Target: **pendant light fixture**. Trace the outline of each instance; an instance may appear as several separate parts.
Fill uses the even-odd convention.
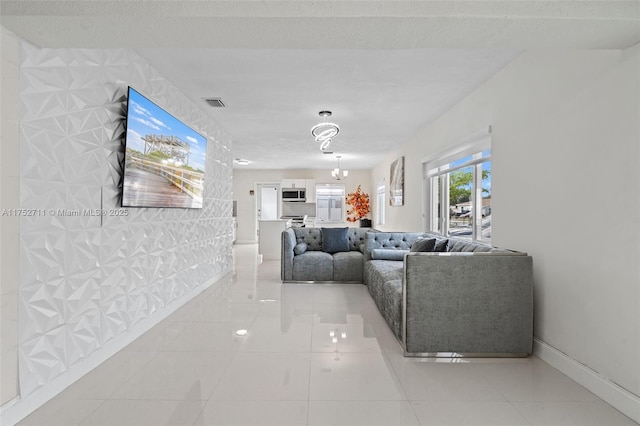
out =
[[[340,131],[339,127],[336,123],[327,122],[327,117],[331,117],[332,112],[327,110],[319,111],[319,115],[324,118],[324,121],[316,125],[311,129],[311,133],[315,140],[320,143],[320,150],[324,151],[328,148],[332,141],[335,136],[337,136]]]
[[[340,161],[341,155],[340,157],[339,155],[335,157],[338,159],[338,167],[332,170],[332,175],[333,179],[338,180],[343,180],[347,178],[350,171],[346,170],[341,170],[340,167]]]

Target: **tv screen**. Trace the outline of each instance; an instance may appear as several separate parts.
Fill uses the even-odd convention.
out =
[[[128,93],[125,146],[125,158],[122,201],[122,207],[155,207],[202,208],[205,171],[205,159],[207,139],[129,86]]]

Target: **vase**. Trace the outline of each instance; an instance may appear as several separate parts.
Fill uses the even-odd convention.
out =
[[[371,226],[371,220],[369,219],[360,219],[360,227],[363,228],[370,228]]]

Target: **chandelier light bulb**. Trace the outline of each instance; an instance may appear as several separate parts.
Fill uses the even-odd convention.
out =
[[[347,178],[349,172],[346,170],[341,170],[340,167],[340,160],[341,156],[335,156],[338,160],[338,167],[333,169],[331,173],[333,179],[338,180],[342,180]]]

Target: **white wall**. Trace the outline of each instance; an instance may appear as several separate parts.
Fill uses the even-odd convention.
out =
[[[251,196],[248,191],[255,190],[255,183],[277,183],[284,179],[314,179],[317,184],[338,182],[331,178],[331,169],[277,170],[267,170],[263,169],[257,170],[235,168],[233,172],[233,199],[237,201],[238,220],[237,237],[238,243],[257,242],[256,195]],[[362,185],[362,190],[370,195],[371,200],[375,199],[373,188],[371,184],[371,175],[369,170],[349,170],[349,178],[343,181],[347,193],[355,192],[358,185]],[[345,226],[358,226],[358,224],[352,224],[345,223]]]
[[[178,307],[213,283],[232,268],[231,234],[232,230],[232,169],[231,140],[206,112],[191,101],[131,50],[43,49],[22,41],[20,59],[20,158],[13,158],[19,165],[19,207],[39,211],[33,216],[19,218],[19,373],[20,401],[2,414],[8,424],[33,409],[157,323]],[[57,213],[58,209],[89,209],[120,210],[127,85],[131,85],[208,138],[203,209],[125,209],[128,215],[68,216]]]
[[[640,284],[640,58],[640,46],[624,51],[538,51],[524,54],[423,131],[399,151],[392,154],[371,173],[374,182],[387,175],[390,163],[400,154],[406,158],[406,206],[387,208],[387,229],[422,230],[421,204],[422,200],[420,159],[438,152],[491,125],[493,129],[492,226],[493,244],[532,253],[535,270],[535,336],[542,344],[567,355],[569,362],[586,367],[600,380],[620,390],[619,394],[629,393],[634,419],[640,421]]]
[[[0,220],[0,338],[0,401],[0,407],[18,395],[18,329],[17,318],[19,273],[18,269],[19,219],[16,215],[1,215]],[[1,49],[0,126],[0,210],[19,208],[19,169],[18,164],[19,148],[19,40],[17,36],[1,27],[0,44]]]

